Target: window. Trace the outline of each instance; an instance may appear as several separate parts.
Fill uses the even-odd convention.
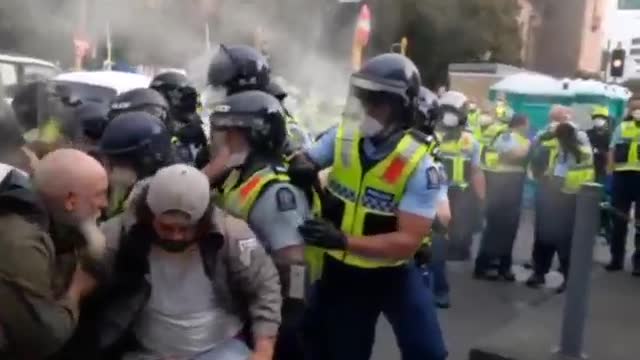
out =
[[[618,3],[618,9],[621,10],[640,10],[640,0],[619,0]]]
[[[633,38],[631,43],[633,44],[631,45],[640,45],[640,38]]]
[[[640,55],[640,48],[634,48],[630,50],[629,55]]]
[[[40,80],[48,79],[56,75],[57,72],[55,68],[50,67],[41,65],[31,64],[23,64],[24,74],[24,79],[25,83]]]

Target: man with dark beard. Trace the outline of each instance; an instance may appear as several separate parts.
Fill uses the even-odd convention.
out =
[[[76,326],[80,302],[94,289],[96,281],[92,265],[102,258],[105,248],[105,240],[95,221],[107,203],[106,195],[108,184],[106,171],[95,159],[77,150],[61,149],[48,154],[36,165],[32,183],[25,173],[5,165],[0,168],[0,265],[0,338],[0,359],[42,359],[57,351],[71,336]]]

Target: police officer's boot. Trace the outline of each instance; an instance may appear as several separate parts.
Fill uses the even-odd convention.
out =
[[[525,285],[531,288],[538,288],[543,285],[545,284],[545,275],[534,272],[527,280]]]
[[[502,257],[501,257],[499,262],[498,269],[499,276],[505,281],[510,282],[514,282],[516,279],[515,275],[512,271],[512,261],[511,256],[504,256]]]

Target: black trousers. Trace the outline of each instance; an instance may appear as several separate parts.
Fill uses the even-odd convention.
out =
[[[612,205],[620,214],[629,215],[631,204],[635,202],[635,213],[636,221],[640,220],[640,172],[632,171],[622,171],[613,173],[612,201]],[[610,249],[613,262],[624,263],[626,241],[628,226],[628,221],[623,216],[612,214],[612,231],[610,241]],[[635,250],[634,260],[639,262],[640,254],[640,234],[636,230],[635,237]]]
[[[560,261],[560,269],[565,278],[568,273],[571,245],[575,220],[576,204],[576,195],[562,193],[559,181],[544,180],[539,183],[536,195],[535,204],[534,246],[532,255],[534,272],[540,275],[544,275],[549,272],[555,254],[557,253]]]
[[[525,177],[525,173],[505,173],[485,172],[487,182],[486,225],[482,235],[481,247],[476,262],[476,271],[486,271],[493,262],[498,261],[498,270],[502,272],[510,270],[512,263],[512,252],[519,225],[521,210],[523,189]]]
[[[449,225],[449,237],[447,253],[448,260],[468,260],[470,256],[470,249],[475,225],[476,207],[476,197],[471,186],[464,188],[453,186],[448,189],[448,194],[451,211],[451,221]]]

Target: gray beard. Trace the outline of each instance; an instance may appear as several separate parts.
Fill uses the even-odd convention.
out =
[[[97,218],[91,218],[80,222],[77,226],[78,231],[82,234],[85,239],[88,255],[95,260],[100,260],[103,258],[106,251],[106,237],[97,224]]]

